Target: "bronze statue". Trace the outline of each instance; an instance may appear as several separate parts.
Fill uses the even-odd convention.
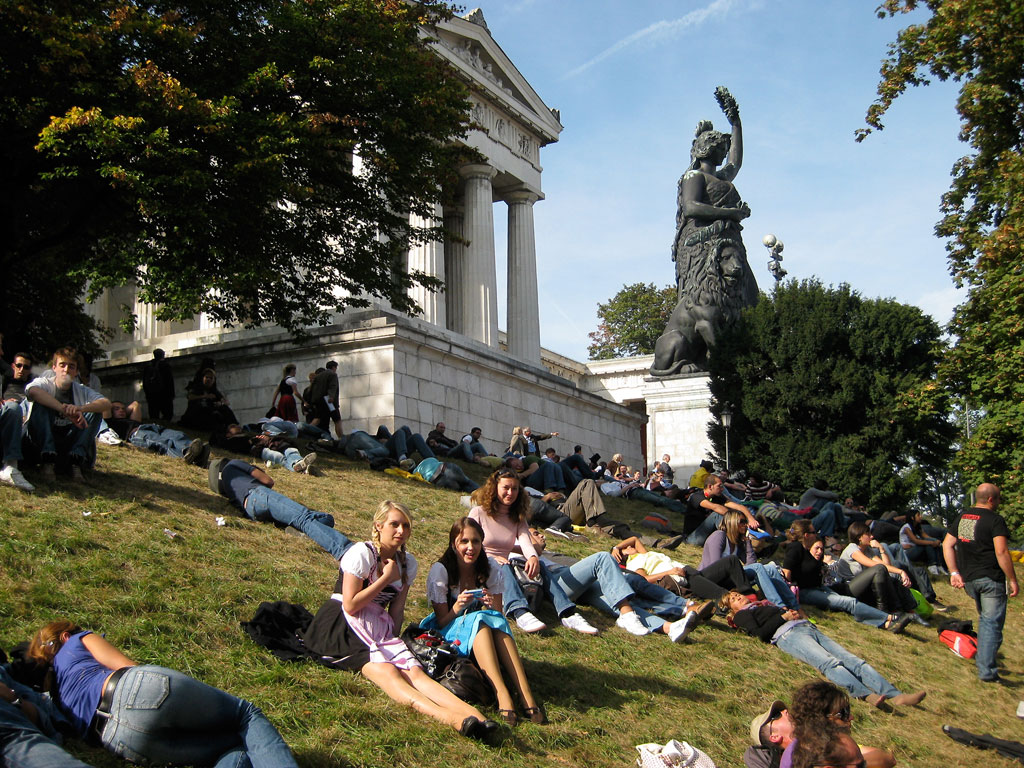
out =
[[[678,302],[655,348],[655,360],[649,372],[655,377],[705,370],[708,352],[714,347],[717,332],[736,319],[743,308],[756,302],[758,289],[747,260],[739,222],[750,215],[750,209],[741,199],[732,182],[742,164],[742,130],[737,103],[727,89],[720,87],[715,90],[716,99],[730,122],[732,134],[724,134],[714,130],[710,121],[703,120],[698,123],[691,150],[691,165],[679,180],[676,236],[672,248],[672,257],[676,264]]]

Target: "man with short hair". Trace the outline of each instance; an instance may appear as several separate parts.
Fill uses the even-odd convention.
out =
[[[746,506],[726,499],[723,492],[723,483],[720,477],[710,473],[705,476],[703,491],[692,492],[688,500],[687,529],[702,519],[688,535],[687,543],[696,546],[703,546],[709,536],[715,531],[729,509],[741,512],[746,517],[749,528],[755,530],[761,527]]]
[[[470,432],[462,437],[460,442],[447,453],[448,457],[461,459],[470,462],[474,462],[486,464],[483,458],[489,455],[487,450],[480,441],[482,434],[482,429],[479,427],[473,427]]]
[[[25,396],[32,403],[27,424],[30,439],[40,454],[42,477],[49,481],[55,480],[55,463],[59,460],[68,462],[72,479],[82,480],[82,467],[89,465],[95,456],[95,441],[102,419],[102,413],[110,408],[110,401],[101,394],[78,382],[78,356],[75,350],[63,347],[55,352],[51,362],[53,377],[40,376],[25,386]]]
[[[996,513],[1001,501],[1001,490],[993,483],[981,483],[975,493],[975,506],[962,512],[951,524],[943,540],[944,557],[950,574],[950,585],[955,588],[962,588],[975,601],[979,616],[976,662],[979,679],[983,682],[1001,682],[997,665],[997,654],[1001,644],[1007,599],[1018,594],[1018,584],[1008,548],[1009,532],[1004,519]]]
[[[24,423],[26,410],[24,388],[32,378],[32,359],[27,353],[16,353],[12,362],[4,371],[5,385],[3,391],[0,413],[0,456],[3,462],[0,468],[0,482],[16,487],[29,493],[34,490],[34,486],[28,482],[20,471],[18,463],[22,458],[22,442],[24,434]]]
[[[427,438],[427,444],[435,453],[445,455],[453,448],[457,446],[457,441],[445,435],[446,426],[443,422],[439,422],[435,425],[435,429],[429,432]]]
[[[339,407],[339,382],[337,373],[338,363],[332,360],[327,362],[323,371],[317,373],[310,388],[310,397],[314,405],[316,416],[312,423],[326,430],[328,421],[333,422],[335,433],[338,438],[343,436],[341,417]]]

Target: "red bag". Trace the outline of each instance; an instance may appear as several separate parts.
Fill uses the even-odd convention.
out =
[[[939,633],[939,640],[949,647],[952,652],[961,657],[967,659],[974,658],[977,652],[977,642],[975,638],[967,634],[950,630],[945,630]]]

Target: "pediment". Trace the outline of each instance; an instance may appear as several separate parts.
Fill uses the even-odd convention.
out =
[[[562,127],[557,115],[542,100],[491,36],[478,10],[466,15],[475,19],[455,17],[439,24],[435,31],[434,50],[462,73],[474,91],[499,109],[508,112],[510,116],[532,130],[537,135],[541,146],[557,141]]]

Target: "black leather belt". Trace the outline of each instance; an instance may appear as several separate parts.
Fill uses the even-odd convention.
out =
[[[97,735],[101,734],[109,716],[116,687],[121,677],[127,672],[130,667],[122,667],[111,674],[107,679],[104,684],[100,700],[97,706],[96,713],[93,719],[93,726]]]

